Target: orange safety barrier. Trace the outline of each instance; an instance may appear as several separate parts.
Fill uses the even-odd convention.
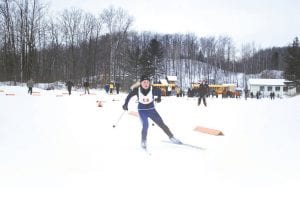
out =
[[[214,135],[224,135],[222,131],[214,129],[204,127],[198,126],[194,128],[194,131],[196,131],[209,134]]]
[[[89,95],[97,95],[95,93],[92,93],[88,94],[80,94],[80,96]]]
[[[32,95],[35,96],[40,96],[41,95],[40,92],[32,92]]]

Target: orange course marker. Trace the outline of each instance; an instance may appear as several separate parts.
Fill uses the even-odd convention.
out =
[[[222,131],[214,129],[204,127],[198,126],[194,128],[194,131],[196,131],[208,134],[215,135],[224,135]]]
[[[40,96],[41,95],[40,92],[32,92],[32,95],[35,96]]]

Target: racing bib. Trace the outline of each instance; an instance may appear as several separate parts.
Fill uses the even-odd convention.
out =
[[[141,88],[139,86],[139,92],[138,99],[139,103],[145,104],[149,104],[149,103],[153,102],[152,88],[151,86],[149,92],[145,95],[141,92]]]

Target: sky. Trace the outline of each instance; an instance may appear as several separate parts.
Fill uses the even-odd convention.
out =
[[[193,33],[200,37],[215,36],[215,37],[224,36],[228,36],[232,38],[236,45],[240,46],[244,44],[254,43],[258,47],[264,48],[276,46],[279,47],[291,44],[294,38],[300,35],[300,28],[299,24],[300,14],[299,10],[300,6],[300,1],[296,0],[233,0],[190,0],[180,1],[158,0],[84,0],[48,0],[51,9],[57,11],[72,7],[81,9],[94,14],[100,13],[103,9],[113,6],[116,8],[122,7],[130,15],[134,17],[134,23],[132,29],[139,31],[151,31],[157,33]]]
[[[111,95],[106,94],[103,89],[91,89],[91,95],[84,95],[81,87],[68,96],[66,89],[46,90],[33,86],[34,97],[28,94],[26,86],[8,86],[0,84],[0,200],[7,201],[84,201],[117,201],[121,200],[140,201],[197,201],[201,200],[210,201],[283,201],[299,201],[300,173],[300,134],[300,96],[271,100],[267,98],[259,99],[235,99],[207,98],[207,107],[197,105],[197,98],[162,97],[162,101],[155,106],[164,121],[176,137],[183,142],[202,147],[198,149],[166,143],[169,139],[158,126],[150,124],[148,132],[148,148],[150,156],[140,148],[141,130],[141,123],[138,117],[129,114],[137,111],[137,104],[134,97],[129,103],[129,111],[118,120],[123,111],[121,107],[127,94]],[[194,131],[196,125],[223,131],[224,135],[220,136]],[[102,100],[103,107],[96,107],[96,100]]]

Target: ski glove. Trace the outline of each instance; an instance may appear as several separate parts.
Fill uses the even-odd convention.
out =
[[[158,103],[160,103],[161,102],[161,98],[157,98],[154,100]]]
[[[125,104],[122,106],[123,110],[128,110],[128,106]]]

